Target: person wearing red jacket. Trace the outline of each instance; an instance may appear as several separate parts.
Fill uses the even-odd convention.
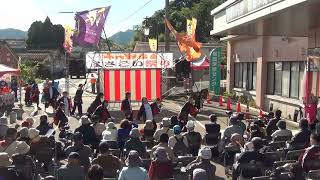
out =
[[[194,104],[195,104],[194,99],[191,97],[189,97],[188,100],[188,102],[186,102],[180,111],[178,115],[178,118],[181,128],[183,128],[183,131],[186,131],[185,125],[187,124],[188,120],[188,118],[189,114],[194,117],[198,114],[199,110],[196,108]]]
[[[106,100],[104,100],[102,104],[98,106],[93,114],[93,115],[98,117],[99,121],[99,122],[106,123],[111,116],[108,110],[108,101]]]
[[[173,177],[173,170],[172,163],[169,159],[167,155],[166,149],[162,147],[158,147],[154,153],[156,157],[155,160],[151,162],[148,173],[149,179],[152,180],[169,179]]]
[[[315,170],[315,168],[312,163],[309,163],[313,160],[319,160],[320,162],[320,135],[316,134],[311,134],[310,139],[310,147],[308,147],[305,151],[301,157],[300,155],[299,162],[301,163],[301,167],[307,172],[310,170]]]
[[[133,119],[133,113],[131,103],[131,92],[126,92],[125,95],[125,99],[122,101],[121,106],[121,110],[124,114],[126,119],[129,119],[127,120],[132,121]]]
[[[35,82],[32,87],[31,93],[32,95],[31,99],[33,103],[36,103],[37,105],[38,110],[42,109],[39,107],[39,98],[40,92],[37,84]]]
[[[24,87],[25,93],[25,103],[26,105],[30,105],[31,103],[31,95],[32,89],[31,85],[27,84],[26,85],[25,89]]]

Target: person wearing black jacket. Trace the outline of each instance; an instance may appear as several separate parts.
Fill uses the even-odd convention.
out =
[[[97,108],[93,114],[94,116],[98,117],[99,121],[99,122],[106,123],[111,116],[108,110],[108,101],[106,100],[104,100],[102,104],[99,106]]]
[[[265,159],[264,155],[258,151],[263,147],[263,141],[262,139],[258,137],[254,137],[251,141],[253,144],[253,151],[246,151],[240,154],[238,159],[236,163],[233,166],[232,179],[235,180],[237,179],[240,174],[241,168],[240,170],[240,165],[249,163],[253,161],[263,163]],[[250,174],[256,174],[256,176],[260,176],[263,175],[259,173],[262,173],[257,171],[259,171],[258,168],[256,172],[250,172]]]
[[[71,113],[73,116],[76,110],[77,107],[78,109],[78,114],[81,118],[82,114],[82,106],[83,102],[82,98],[83,92],[83,86],[84,85],[80,84],[79,85],[74,98],[74,105]]]
[[[40,125],[36,127],[38,128],[35,128],[41,132],[38,134],[42,135],[46,135],[49,130],[52,129],[53,129],[53,128],[52,124],[50,124],[48,123],[48,119],[47,115],[42,115],[40,118]]]
[[[98,93],[95,99],[90,105],[87,111],[88,118],[89,116],[90,118],[92,114],[93,114],[97,107],[101,105],[104,100],[104,94],[102,93]]]
[[[303,148],[308,146],[310,142],[310,137],[311,133],[309,129],[308,128],[308,121],[305,119],[301,119],[299,123],[300,131],[293,137],[291,142],[290,143],[290,147],[293,149],[303,149]]]
[[[75,132],[80,132],[83,136],[83,144],[88,145],[92,145],[90,146],[96,147],[98,145],[99,141],[96,136],[94,128],[91,126],[91,122],[89,118],[86,116],[82,116],[80,121],[81,125],[81,126],[75,129]]]
[[[126,119],[128,119],[130,121],[134,120],[133,119],[133,113],[131,103],[131,94],[130,92],[126,92],[125,97],[126,98],[122,101],[121,106],[121,110],[124,114]]]
[[[281,113],[283,113],[279,110],[278,109],[275,113],[275,118],[272,118],[268,123],[266,129],[267,136],[270,137],[272,133],[278,129],[277,124],[281,119]]]

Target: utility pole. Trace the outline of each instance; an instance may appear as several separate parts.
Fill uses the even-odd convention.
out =
[[[165,26],[165,52],[171,51],[170,50],[170,43],[169,30],[167,26]],[[169,19],[169,0],[164,0],[166,1],[165,4],[165,18],[168,19]]]

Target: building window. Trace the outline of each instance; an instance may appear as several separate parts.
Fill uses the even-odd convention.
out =
[[[301,91],[300,89],[300,85],[302,81],[304,69],[304,63],[302,62],[270,62],[272,63],[268,63],[267,68],[267,77],[267,94],[273,94],[286,97],[298,99]]]
[[[275,63],[268,63],[267,66],[267,71],[268,69],[267,74],[267,94],[274,94],[274,85],[275,77],[274,79],[275,73]]]
[[[248,72],[248,79],[247,77],[248,81],[247,86],[249,90],[252,90],[253,88],[253,63],[249,63],[247,64]]]
[[[290,79],[290,62],[284,62],[282,68],[282,84],[281,88],[282,92],[282,96],[287,97],[291,96],[290,95],[289,93]]]
[[[300,71],[299,76],[300,81],[298,82],[302,83],[303,82],[304,74],[305,65],[304,62],[300,62],[299,65],[299,73]],[[299,98],[302,98],[303,96],[303,92],[302,85],[299,85],[299,90],[300,88],[299,94]]]
[[[291,70],[290,87],[290,96],[293,98],[299,98],[299,79],[300,81],[299,74],[299,62],[294,62],[292,63],[291,64]]]
[[[235,63],[235,71],[234,78],[235,76],[234,81],[234,86],[238,88],[240,87],[239,83],[240,81],[240,63]]]
[[[252,62],[247,62],[245,63],[235,63],[235,65],[234,84],[236,88],[243,88],[247,90],[255,90],[256,86],[256,63]]]
[[[248,89],[247,86],[248,79],[247,72],[248,74],[247,67],[247,63],[241,63],[242,65],[242,70],[243,74],[242,79],[242,84],[243,82],[242,88]]]
[[[275,65],[275,81],[274,90],[274,94],[281,95],[282,90],[281,92],[282,78],[282,62],[276,62]]]

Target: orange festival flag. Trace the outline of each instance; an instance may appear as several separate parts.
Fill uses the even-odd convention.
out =
[[[195,32],[196,22],[197,22],[195,18],[193,18],[189,24],[191,23],[191,30],[193,31],[192,34],[190,32],[189,35],[185,33],[178,33],[173,27],[169,21],[165,17],[165,23],[169,30],[171,31],[175,38],[178,44],[180,51],[186,53],[186,58],[189,62],[190,61],[197,59],[201,57],[201,48],[202,44],[196,41],[195,38]]]

